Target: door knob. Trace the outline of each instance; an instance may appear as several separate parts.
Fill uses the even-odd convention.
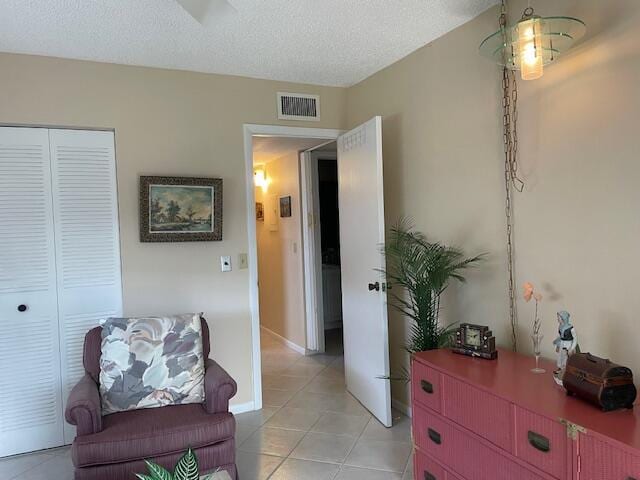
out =
[[[28,308],[27,305],[23,304],[19,304],[21,305],[18,305],[17,310],[20,312],[25,312],[27,309]]]
[[[368,286],[368,290],[371,291],[375,290],[378,291],[380,290],[380,286],[379,282],[374,282],[376,283],[369,283]]]

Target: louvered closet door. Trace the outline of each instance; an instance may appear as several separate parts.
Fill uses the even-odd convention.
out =
[[[56,242],[57,277],[59,310],[63,397],[65,403],[71,389],[84,373],[82,362],[82,348],[85,333],[105,318],[122,315],[122,302],[114,139],[113,132],[65,130],[50,130],[53,179],[53,196]],[[69,444],[76,434],[72,426],[65,424],[65,441]]]
[[[29,451],[57,446],[63,444],[63,423],[60,381],[60,367],[52,211],[50,159],[48,129],[0,127],[0,457]]]

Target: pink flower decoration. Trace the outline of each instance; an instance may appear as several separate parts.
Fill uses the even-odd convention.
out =
[[[534,292],[534,288],[532,284],[528,282],[523,285],[523,297],[526,302],[530,301],[532,297]]]

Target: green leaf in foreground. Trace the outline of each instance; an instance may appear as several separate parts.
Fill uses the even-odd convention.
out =
[[[173,480],[173,475],[167,470],[163,467],[151,461],[145,460],[146,465],[149,472],[153,480]]]
[[[199,480],[198,462],[194,452],[190,447],[187,452],[181,457],[176,466],[174,472],[174,480]]]

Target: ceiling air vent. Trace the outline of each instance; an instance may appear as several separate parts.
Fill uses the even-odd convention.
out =
[[[284,120],[320,121],[319,95],[296,94],[277,92],[278,108],[278,119]]]

